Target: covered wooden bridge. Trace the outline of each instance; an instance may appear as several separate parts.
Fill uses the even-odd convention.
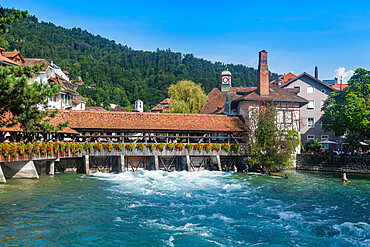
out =
[[[142,169],[172,171],[176,170],[199,171],[206,169],[215,170],[221,170],[224,165],[229,167],[239,163],[244,157],[237,151],[225,150],[219,147],[226,145],[236,145],[243,141],[242,134],[249,130],[243,120],[236,116],[201,114],[149,113],[127,112],[103,112],[81,111],[60,111],[52,123],[56,124],[61,121],[69,123],[69,127],[65,129],[60,133],[44,135],[44,139],[54,139],[84,144],[88,143],[95,144],[100,143],[104,145],[118,143],[124,147],[128,144],[137,146],[131,150],[126,149],[109,151],[105,150],[88,150],[84,149],[74,153],[58,153],[50,155],[34,155],[0,158],[0,164],[4,171],[10,171],[4,173],[12,174],[17,178],[17,168],[20,172],[25,166],[29,171],[34,167],[38,174],[47,173],[51,174],[55,171],[68,171],[72,170],[89,173],[91,171],[107,171],[112,172],[135,171]],[[149,150],[149,145],[162,145],[168,148],[168,144],[199,145],[218,145],[217,151],[204,149],[198,150],[194,149],[172,150]],[[19,136],[21,129],[2,129],[1,131],[13,132],[11,136]],[[140,145],[146,145],[143,149],[136,148]]]

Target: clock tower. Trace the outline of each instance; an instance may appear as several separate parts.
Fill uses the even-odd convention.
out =
[[[231,87],[231,73],[226,67],[226,70],[222,72],[221,77],[221,92],[229,92]]]

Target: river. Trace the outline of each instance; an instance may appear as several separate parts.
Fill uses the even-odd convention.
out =
[[[8,184],[0,185],[0,246],[198,246],[370,246],[370,175],[347,174],[351,183],[341,184],[341,174],[297,171],[288,172],[289,179],[283,179],[278,176],[265,176],[240,173],[232,174],[217,172],[170,172],[140,171],[135,173],[130,172],[118,174],[96,173],[91,175],[58,173],[54,176],[41,176],[39,180],[21,180],[9,179]]]

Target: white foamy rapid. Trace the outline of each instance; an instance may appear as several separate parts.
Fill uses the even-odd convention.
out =
[[[114,206],[115,216],[111,223],[126,229],[135,226],[137,230],[148,234],[140,237],[147,239],[157,239],[156,245],[175,246],[235,246],[256,245],[293,246],[299,243],[305,243],[309,246],[327,245],[346,246],[365,246],[369,244],[369,236],[370,232],[368,218],[363,217],[356,220],[352,213],[344,210],[351,204],[353,197],[344,200],[333,200],[333,196],[337,198],[344,188],[329,184],[325,188],[335,189],[331,194],[330,198],[325,194],[330,192],[317,188],[312,178],[284,179],[276,179],[272,177],[241,173],[235,174],[208,171],[200,172],[182,172],[140,171],[117,174],[99,173],[92,174],[94,178],[104,181],[104,188],[107,192],[107,198]],[[366,195],[357,208],[361,211],[366,210],[368,199]]]

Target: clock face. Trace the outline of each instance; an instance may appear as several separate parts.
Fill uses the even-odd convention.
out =
[[[230,84],[230,82],[229,77],[225,76],[223,77],[222,78],[222,83],[225,84]]]

